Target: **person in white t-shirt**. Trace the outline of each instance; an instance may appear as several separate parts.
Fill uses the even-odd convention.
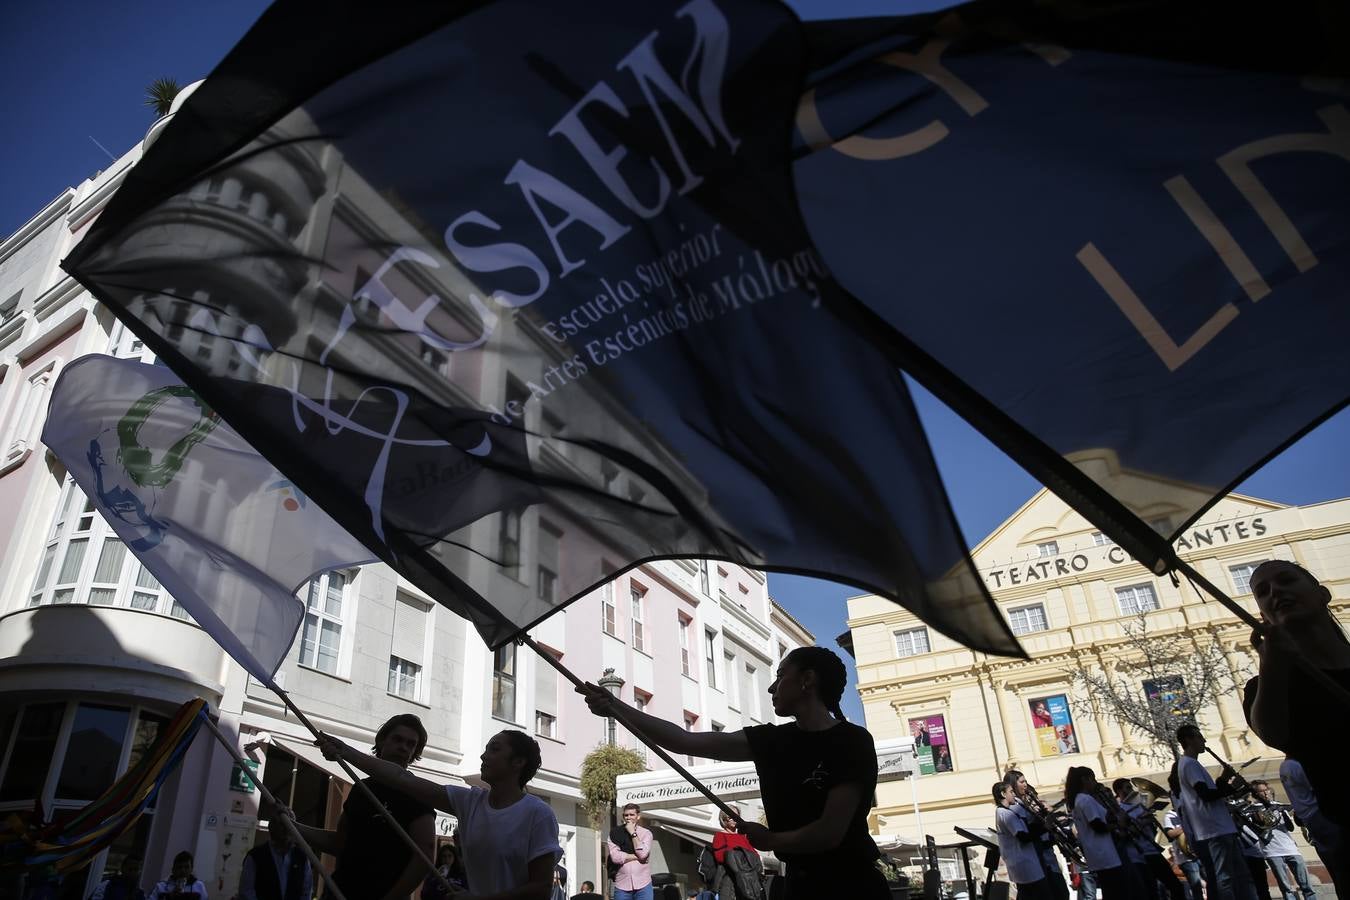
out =
[[[1169,773],[1168,784],[1171,807],[1163,816],[1163,830],[1171,845],[1171,859],[1181,871],[1186,883],[1187,900],[1204,900],[1204,893],[1200,862],[1191,841],[1190,827],[1186,821],[1178,774],[1178,766],[1174,763]]]
[[[1004,780],[993,784],[993,797],[996,808],[995,830],[997,835],[1000,853],[1005,863],[1009,880],[1016,885],[1018,900],[1049,900],[1050,896],[1043,867],[1032,835],[1023,819],[1013,810],[1014,788]]]
[[[557,817],[545,802],[524,790],[542,762],[538,742],[520,731],[506,730],[491,737],[481,755],[480,774],[488,789],[443,785],[417,776],[396,765],[368,756],[326,734],[315,742],[327,759],[343,758],[375,779],[424,803],[452,813],[458,818],[464,865],[470,893],[457,895],[455,900],[548,900],[553,886],[554,868],[561,856]]]
[[[1100,888],[1103,900],[1133,900],[1132,888],[1135,882],[1129,876],[1115,842],[1108,812],[1093,794],[1099,787],[1093,770],[1087,767],[1070,767],[1065,784],[1065,800],[1072,814],[1076,836],[1088,868],[1094,874],[1096,886]]]
[[[1150,888],[1157,886],[1171,900],[1185,900],[1185,891],[1165,859],[1156,838],[1159,826],[1147,804],[1147,799],[1137,791],[1129,779],[1119,778],[1112,782],[1112,789],[1120,807],[1135,823],[1134,831],[1139,835],[1150,835],[1149,839],[1139,836],[1132,835],[1127,838],[1127,845],[1133,862],[1136,854],[1139,867],[1139,878]]]
[[[1312,900],[1316,895],[1310,884],[1306,862],[1294,841],[1292,834],[1295,828],[1295,823],[1287,810],[1279,806],[1269,783],[1264,780],[1251,781],[1255,799],[1268,807],[1276,823],[1269,833],[1269,839],[1262,849],[1285,900],[1296,900],[1300,895],[1307,900]]]
[[[1197,758],[1206,748],[1205,738],[1195,725],[1187,724],[1177,729],[1176,738],[1184,753],[1178,762],[1178,775],[1187,821],[1192,827],[1191,842],[1201,857],[1202,866],[1206,869],[1206,886],[1212,900],[1257,900],[1256,888],[1244,858],[1236,827],[1225,800],[1238,792],[1236,771],[1226,766],[1217,784]]]
[[[1287,757],[1280,765],[1280,779],[1298,822],[1307,829],[1312,844],[1329,872],[1335,872],[1336,858],[1337,850],[1344,851],[1340,844],[1340,829],[1322,814],[1317,797],[1302,765],[1298,760]]]

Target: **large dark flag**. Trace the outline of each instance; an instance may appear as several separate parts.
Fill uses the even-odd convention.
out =
[[[809,240],[792,192],[793,121],[807,64],[801,24],[777,3],[685,0],[681,2],[497,3],[329,11],[298,3],[275,5],[179,111],[65,265],[140,336],[206,403],[354,536],[498,644],[626,568],[648,559],[701,557],[835,578],[894,599],[963,644],[1007,655],[1021,650],[974,572],[895,361],[839,314],[845,300]]]
[[[795,167],[797,193],[814,245],[841,286],[868,309],[862,318],[910,372],[1156,572],[1187,550],[1186,527],[1223,495],[1350,398],[1350,159],[1350,5],[1342,3],[1078,3],[974,4],[915,20],[821,23],[813,34],[814,65],[797,118],[803,155]]]

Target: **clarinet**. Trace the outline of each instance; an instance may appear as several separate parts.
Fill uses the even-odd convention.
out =
[[[1035,789],[1028,785],[1027,789],[1029,802],[1020,797],[1015,797],[1016,802],[1024,808],[1035,819],[1040,822],[1051,841],[1060,851],[1068,861],[1082,868],[1086,865],[1079,846],[1071,831],[1055,816],[1054,812],[1046,807],[1039,799]]]
[[[1092,792],[1094,796],[1115,820],[1112,826],[1122,838],[1135,842],[1138,848],[1149,844],[1157,846],[1154,835],[1157,829],[1157,822],[1150,815],[1149,820],[1153,827],[1149,829],[1142,821],[1127,814],[1120,805],[1110,790],[1098,782]]]

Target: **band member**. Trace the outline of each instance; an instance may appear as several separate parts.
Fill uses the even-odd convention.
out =
[[[1298,823],[1306,828],[1311,841],[1328,872],[1335,872],[1334,862],[1340,835],[1337,827],[1322,815],[1318,802],[1302,766],[1297,760],[1286,758],[1280,765],[1280,778]]]
[[[1138,864],[1141,868],[1141,880],[1148,885],[1156,884],[1173,900],[1185,900],[1185,891],[1168,864],[1163,857],[1162,850],[1155,839],[1143,839],[1142,834],[1155,835],[1158,828],[1156,821],[1143,798],[1128,779],[1120,778],[1113,781],[1112,788],[1120,807],[1136,824],[1127,846],[1132,856],[1138,855]]]
[[[1226,799],[1237,792],[1237,772],[1226,766],[1219,782],[1215,782],[1197,758],[1206,748],[1205,738],[1196,726],[1187,723],[1177,730],[1176,737],[1183,750],[1183,756],[1178,762],[1178,775],[1186,818],[1192,829],[1193,844],[1207,866],[1206,886],[1212,896],[1221,900],[1255,900],[1257,895],[1251,875],[1244,860],[1236,826],[1229,812]]]
[[[579,688],[594,715],[609,716],[617,712],[625,726],[671,752],[728,761],[753,760],[759,777],[768,827],[748,821],[741,828],[756,849],[772,851],[787,863],[786,900],[813,900],[820,897],[847,897],[851,900],[886,900],[891,894],[875,862],[881,856],[868,833],[867,814],[878,777],[875,744],[867,730],[846,721],[839,706],[848,673],[841,659],[827,648],[805,647],[792,650],[780,663],[769,690],[774,714],[795,720],[784,724],[759,725],[734,732],[695,732],[619,704],[606,690],[590,683]]]
[[[1003,780],[1012,787],[1016,801],[1011,808],[1025,823],[1032,836],[1046,879],[1047,890],[1052,900],[1068,900],[1068,887],[1054,851],[1054,842],[1050,837],[1045,825],[1032,809],[1039,804],[1034,790],[1020,770],[1010,770]]]
[[[1347,713],[1342,697],[1325,688],[1294,661],[1296,657],[1345,689],[1350,689],[1350,640],[1330,610],[1331,592],[1310,573],[1295,563],[1274,559],[1260,564],[1251,574],[1250,585],[1266,627],[1265,637],[1252,637],[1259,659],[1259,675],[1247,683],[1244,700],[1248,722],[1265,743],[1281,750],[1301,764],[1318,801],[1321,815],[1336,831],[1335,845],[1350,848],[1350,780],[1343,775],[1344,751],[1342,742],[1329,740],[1325,724],[1329,715],[1341,722]],[[1332,852],[1328,868],[1341,896],[1350,898],[1350,854],[1343,849]]]
[[[1133,900],[1131,889],[1133,881],[1128,875],[1116,845],[1106,809],[1093,794],[1098,785],[1093,771],[1087,767],[1071,767],[1066,778],[1065,791],[1066,802],[1072,813],[1076,834],[1088,868],[1093,875],[1096,886],[1101,889],[1103,900]]]
[[[1258,900],[1274,900],[1270,892],[1269,871],[1261,842],[1261,834],[1239,819],[1234,821],[1238,829],[1238,837],[1242,852],[1244,862],[1250,874]]]
[[[300,834],[315,851],[333,854],[338,860],[332,876],[335,884],[345,897],[407,898],[422,881],[428,870],[391,826],[390,819],[399,826],[431,857],[434,852],[434,811],[429,804],[422,803],[370,778],[364,781],[381,804],[377,808],[360,789],[353,789],[345,802],[337,829],[332,831],[297,824]],[[376,757],[402,770],[420,757],[428,735],[417,715],[401,714],[388,719],[377,732],[373,749]]]
[[[1285,900],[1296,900],[1300,893],[1306,900],[1316,896],[1309,882],[1307,865],[1292,836],[1296,826],[1289,812],[1277,803],[1269,783],[1263,779],[1251,782],[1257,806],[1255,812],[1269,828],[1267,841],[1262,849]]]
[[[996,808],[995,828],[1000,852],[1006,866],[1009,880],[1017,886],[1017,896],[1029,900],[1048,900],[1049,896],[1043,868],[1031,834],[1024,819],[1013,810],[1014,802],[1014,788],[1004,780],[993,784],[993,797]]]
[[[168,879],[158,882],[148,896],[148,900],[207,900],[208,895],[204,883],[194,875],[194,858],[191,852],[185,850],[178,853],[173,859],[171,873]]]
[[[1204,893],[1200,862],[1192,847],[1189,829],[1184,813],[1177,767],[1174,762],[1169,775],[1168,783],[1171,806],[1163,815],[1163,830],[1171,845],[1171,858],[1185,880],[1186,900],[1204,900]]]

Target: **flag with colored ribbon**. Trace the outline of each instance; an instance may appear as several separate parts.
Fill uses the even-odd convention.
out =
[[[98,798],[69,817],[51,824],[34,821],[34,817],[11,815],[0,830],[0,866],[45,869],[59,873],[79,868],[134,825],[146,809],[154,803],[165,781],[178,766],[207,714],[205,700],[195,699],[183,704],[161,728],[155,741],[139,758],[133,761],[126,772]]]

